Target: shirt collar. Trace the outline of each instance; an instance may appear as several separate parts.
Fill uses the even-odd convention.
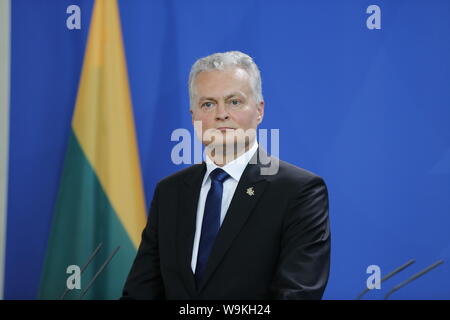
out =
[[[258,142],[255,140],[252,147],[246,152],[237,158],[222,167],[217,166],[209,157],[210,156],[206,155],[205,160],[206,165],[207,169],[205,175],[202,186],[209,180],[209,175],[215,168],[221,168],[231,176],[234,180],[239,181],[246,167],[250,160],[258,149]]]

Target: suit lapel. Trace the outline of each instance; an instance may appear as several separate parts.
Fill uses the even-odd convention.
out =
[[[259,155],[266,155],[260,148],[249,163],[243,173],[233,196],[230,206],[218,234],[206,267],[205,274],[199,292],[203,289],[220,262],[231,245],[233,241],[243,227],[255,206],[266,188],[268,181],[260,173]]]
[[[187,176],[180,187],[180,198],[177,221],[177,256],[183,277],[191,296],[195,296],[196,289],[194,275],[191,269],[192,247],[193,247],[196,224],[196,215],[197,207],[201,186],[206,169],[205,162],[199,166],[198,169],[193,171],[191,175]]]

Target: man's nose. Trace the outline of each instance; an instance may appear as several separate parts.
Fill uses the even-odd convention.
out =
[[[229,115],[224,103],[218,103],[216,110],[216,114],[215,116],[216,120],[227,120],[229,117]]]

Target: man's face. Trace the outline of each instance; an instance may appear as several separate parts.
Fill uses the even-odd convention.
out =
[[[242,135],[240,128],[244,131],[252,128],[255,132],[258,125],[262,120],[264,109],[264,102],[257,103],[253,94],[249,75],[244,69],[235,67],[229,69],[221,70],[205,71],[198,74],[195,79],[194,90],[194,104],[191,110],[193,123],[196,121],[201,121],[203,134],[202,141],[206,146],[211,142],[210,138],[204,136],[206,132],[221,136],[224,140],[224,144],[229,144],[236,143],[236,138],[232,137],[238,133]],[[254,139],[254,135],[250,140]]]

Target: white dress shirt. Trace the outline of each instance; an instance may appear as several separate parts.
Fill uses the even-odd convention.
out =
[[[225,217],[239,181],[248,163],[258,149],[258,144],[255,139],[255,142],[249,150],[234,160],[222,167],[217,166],[207,155],[205,161],[207,169],[203,179],[202,185],[198,202],[196,220],[196,228],[193,246],[191,264],[191,268],[194,274],[195,272],[199,245],[206,199],[211,185],[211,180],[209,175],[215,168],[221,168],[231,176],[223,182],[223,189],[220,218],[220,224],[221,226]]]

